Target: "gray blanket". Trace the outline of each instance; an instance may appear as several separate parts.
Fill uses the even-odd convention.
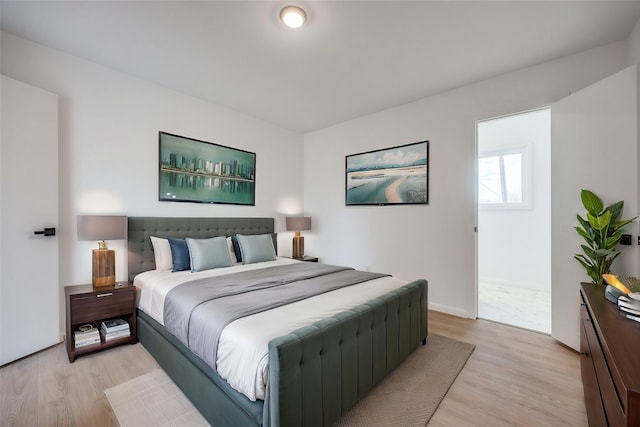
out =
[[[386,275],[377,273],[357,271],[350,268],[316,263],[298,263],[242,272],[222,276],[199,279],[184,283],[173,288],[165,297],[164,310],[164,322],[167,329],[216,371],[217,348],[220,336],[225,326],[237,319],[337,289],[381,277]]]

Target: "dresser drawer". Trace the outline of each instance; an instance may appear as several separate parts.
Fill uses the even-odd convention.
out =
[[[135,292],[124,292],[107,291],[103,292],[98,292],[90,294],[75,295],[70,298],[71,312],[71,323],[74,324],[89,322],[97,318],[101,319],[104,318],[115,317],[135,311]]]
[[[623,403],[620,398],[621,394],[617,389],[612,372],[612,367],[605,353],[593,323],[593,319],[585,306],[581,306],[581,310],[586,342],[586,346],[589,350],[589,354],[599,391],[599,396],[605,411],[608,420],[608,424],[613,426],[624,425],[624,412]],[[583,387],[585,390],[585,397],[587,397],[587,389],[588,381],[583,377]]]
[[[594,363],[593,353],[596,353],[596,360],[602,357],[602,351],[597,341],[594,343],[589,341],[589,336],[593,337],[593,333],[594,329],[591,317],[583,302],[581,309],[580,341],[581,361],[581,374],[583,383],[584,397],[590,426],[607,426],[607,422],[603,403],[598,384],[598,380]]]

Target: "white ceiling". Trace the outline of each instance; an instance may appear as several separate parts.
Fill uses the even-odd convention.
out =
[[[640,1],[269,1],[55,1],[0,0],[1,29],[16,35],[87,59],[106,66],[299,132],[307,132],[412,101],[479,80],[627,38],[640,15]],[[285,29],[278,20],[279,10],[290,2],[303,6],[309,17],[307,24],[300,30]]]

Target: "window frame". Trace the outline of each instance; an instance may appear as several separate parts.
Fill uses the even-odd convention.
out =
[[[532,143],[528,143],[500,148],[496,148],[478,153],[477,169],[478,183],[477,181],[478,203],[478,208],[484,210],[523,210],[532,209]],[[500,203],[491,203],[481,202],[479,194],[480,190],[480,168],[479,164],[481,159],[493,157],[501,157],[515,154],[521,154],[521,181],[522,201],[517,203],[502,202]],[[501,182],[504,183],[504,176],[501,176]]]

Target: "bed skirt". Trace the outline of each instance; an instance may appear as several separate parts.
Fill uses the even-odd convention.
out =
[[[229,386],[225,381],[152,318],[142,312],[138,312],[138,339],[208,421],[214,426],[253,426],[290,427],[329,426],[351,407],[422,343],[426,344],[427,330],[427,280],[417,280],[369,302],[272,340],[269,345],[269,381],[266,401],[253,402]]]

